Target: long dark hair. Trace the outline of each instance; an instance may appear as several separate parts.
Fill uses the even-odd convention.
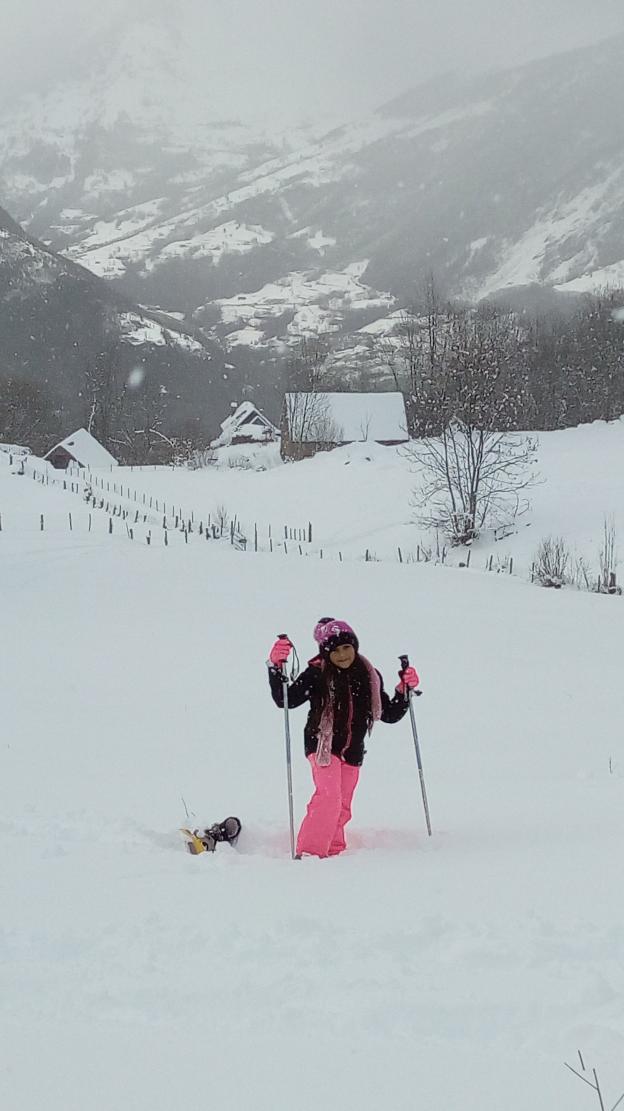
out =
[[[364,718],[367,728],[372,722],[372,698],[370,677],[367,668],[357,652],[354,662],[348,669],[337,668],[327,657],[322,660],[323,683],[321,688],[322,702],[320,713],[331,700],[333,704],[334,731],[339,734],[346,729],[349,712],[349,702],[351,698],[355,716]]]

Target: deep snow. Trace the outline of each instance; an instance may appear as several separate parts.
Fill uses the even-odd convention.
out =
[[[0,751],[0,1007],[3,1054],[0,1106],[23,1111],[176,1111],[182,1105],[232,1106],[247,1111],[377,1108],[479,1111],[584,1111],[594,1094],[563,1067],[580,1050],[598,1067],[610,1107],[624,1089],[624,904],[621,881],[624,809],[622,600],[566,591],[544,591],[518,578],[420,565],[237,552],[216,542],[146,546],[98,525],[88,534],[76,496],[10,473],[0,455],[3,723]],[[305,660],[315,619],[327,611],[347,618],[391,686],[400,652],[409,651],[426,692],[416,706],[435,836],[426,837],[409,722],[375,728],[355,802],[349,853],[332,861],[289,860],[282,716],[268,696],[264,662],[275,632],[287,628]],[[209,484],[209,504],[246,496],[257,513],[271,504],[316,521],[321,541],[341,507],[343,540],[358,527],[357,548],[382,542],[392,514],[407,529],[405,499],[392,452],[368,462],[336,455],[267,472],[218,471],[184,476],[184,484]],[[563,517],[570,528],[591,500],[595,514],[621,506],[621,470],[604,470],[622,426],[602,426],[549,438],[552,466],[530,529]],[[185,855],[176,828],[184,818],[182,795],[199,822],[239,813],[246,827],[237,847],[193,859]],[[292,713],[296,813],[301,817],[310,789],[301,747],[303,710]],[[160,470],[130,476],[141,489],[168,476]],[[78,514],[70,534],[65,515]]]

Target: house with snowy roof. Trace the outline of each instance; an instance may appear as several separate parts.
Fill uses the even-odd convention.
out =
[[[58,469],[66,469],[69,465],[73,464],[90,469],[110,468],[118,465],[117,460],[85,428],[80,428],[49,451],[43,458]]]
[[[221,434],[212,442],[211,447],[215,448],[234,445],[273,442],[279,439],[279,430],[252,402],[244,401],[236,407],[232,413],[221,425]]]
[[[287,393],[284,398],[281,426],[281,454],[283,459],[300,459],[350,443],[368,441],[390,446],[408,441],[407,419],[403,394],[397,391],[381,393],[350,392],[346,393],[308,392]]]

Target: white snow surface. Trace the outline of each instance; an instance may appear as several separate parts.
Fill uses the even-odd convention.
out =
[[[137,346],[146,343],[162,346],[171,343],[195,354],[201,354],[205,352],[204,346],[188,334],[175,332],[165,328],[154,320],[134,312],[119,313],[119,320],[121,325],[122,341]]]
[[[227,324],[241,324],[240,328],[224,338],[227,345],[268,343],[263,330],[263,321],[278,317],[292,308],[294,316],[287,330],[290,336],[317,335],[322,332],[335,330],[341,312],[353,309],[364,311],[374,309],[386,312],[395,302],[390,294],[378,294],[362,281],[369,260],[359,260],[340,271],[310,272],[293,272],[286,278],[266,284],[258,290],[214,301],[220,307],[222,323]]]
[[[539,212],[533,225],[514,242],[508,241],[500,248],[500,266],[479,285],[478,297],[482,299],[504,289],[536,283],[546,280],[558,283],[557,288],[577,292],[593,292],[608,284],[614,285],[622,277],[622,262],[599,272],[590,265],[594,248],[592,240],[586,230],[594,222],[599,228],[602,220],[607,219],[613,195],[620,196],[622,188],[622,171],[619,166],[595,185],[581,189],[573,196],[560,202],[553,210]],[[553,269],[548,260],[550,250],[558,244],[585,234],[587,241],[578,255],[573,255]],[[582,276],[567,280],[570,274],[578,274],[580,266],[585,272]]]
[[[595,294],[610,290],[620,290],[624,284],[624,259],[604,267],[590,273],[556,286],[559,291]]]
[[[272,233],[258,225],[248,225],[232,220],[206,231],[196,234],[189,239],[175,241],[164,247],[155,261],[156,266],[172,257],[182,257],[197,259],[208,256],[216,265],[225,254],[246,254],[257,246],[270,243],[274,237]]]
[[[136,507],[133,491],[193,505],[197,514],[220,503],[278,522],[312,519],[318,536],[308,555],[244,551],[171,532],[171,544],[130,540],[124,522],[93,509],[61,484],[46,464],[29,459],[24,476],[11,475],[6,454],[0,454],[3,734],[0,746],[0,1033],[3,1049],[0,1106],[21,1111],[171,1111],[182,1106],[233,1107],[243,1111],[379,1110],[586,1111],[594,1096],[562,1063],[579,1066],[577,1049],[599,1073],[609,1108],[624,1089],[624,900],[621,882],[624,811],[622,599],[532,587],[523,576],[484,574],[475,555],[470,570],[391,561],[391,548],[412,529],[406,496],[414,479],[397,450],[361,445],[297,464],[275,464],[263,473],[216,467],[203,472],[115,469],[94,474],[120,506]],[[287,629],[304,659],[313,652],[312,625],[327,612],[349,620],[391,689],[400,653],[409,651],[425,693],[415,707],[435,834],[426,837],[410,722],[374,728],[357,793],[347,854],[332,860],[290,861],[282,713],[269,700],[264,662],[276,632]],[[611,509],[622,534],[624,423],[542,435],[539,461],[546,481],[536,489],[530,527],[512,543],[536,545],[544,531],[561,531],[583,548]],[[185,819],[182,795],[196,823],[239,813],[245,826],[237,846],[194,858],[185,854],[176,828]],[[295,810],[300,820],[311,786],[300,743],[304,710],[291,712]],[[381,542],[387,562],[331,558],[339,541],[353,553]],[[145,527],[162,517],[162,500]]]

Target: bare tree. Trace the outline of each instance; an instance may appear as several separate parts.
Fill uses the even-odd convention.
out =
[[[162,385],[150,382],[146,377],[137,388],[126,391],[125,404],[110,441],[122,454],[127,463],[135,464],[152,462],[161,463],[169,463],[175,459],[180,449],[179,441],[166,429],[167,399],[166,391]]]
[[[530,438],[511,434],[525,403],[526,384],[521,362],[522,334],[510,314],[487,309],[454,311],[447,315],[440,335],[439,320],[429,323],[419,358],[415,364],[412,386],[412,419],[422,438],[413,442],[407,450],[420,471],[420,485],[412,498],[421,524],[442,529],[454,545],[470,543],[484,527],[510,526],[527,507],[526,490],[536,479],[532,466],[537,446]]]
[[[126,394],[120,383],[120,355],[118,343],[112,342],[105,345],[85,367],[82,393],[85,409],[85,425],[88,431],[108,448],[114,441],[114,437],[123,413]]]
[[[314,444],[330,447],[340,443],[342,438],[342,430],[332,418],[329,399],[326,394],[314,392],[287,393],[285,400],[285,419],[283,431],[284,444],[289,443],[292,451],[294,445]],[[298,454],[295,448],[294,455]]]
[[[285,379],[286,391],[291,392],[301,391],[310,392],[317,392],[328,389],[331,384],[331,377],[328,368],[328,359],[330,352],[329,340],[326,336],[302,337],[295,352],[286,362]]]
[[[434,276],[431,272],[426,276],[412,304],[403,310],[393,335],[377,342],[378,358],[388,367],[396,388],[406,395],[409,429],[414,432],[417,419],[414,410],[429,382],[436,377],[437,369],[444,361],[449,341],[450,324],[456,311],[450,303],[444,301]]]
[[[530,507],[525,492],[538,479],[531,468],[537,445],[529,438],[475,428],[453,419],[438,438],[431,437],[412,442],[406,450],[421,473],[420,483],[413,494],[412,501],[420,524],[441,530],[454,546],[471,543],[485,527],[508,528]]]
[[[42,454],[51,448],[60,437],[61,429],[59,410],[55,409],[48,387],[44,384],[8,375],[0,374],[0,440],[10,443],[30,447],[33,452]]]
[[[342,432],[332,418],[330,403],[326,392],[333,384],[327,365],[329,346],[326,337],[302,338],[296,353],[288,362],[286,370],[287,389],[282,422],[282,455],[286,458],[296,458],[304,454],[304,444],[331,447],[340,442]]]

